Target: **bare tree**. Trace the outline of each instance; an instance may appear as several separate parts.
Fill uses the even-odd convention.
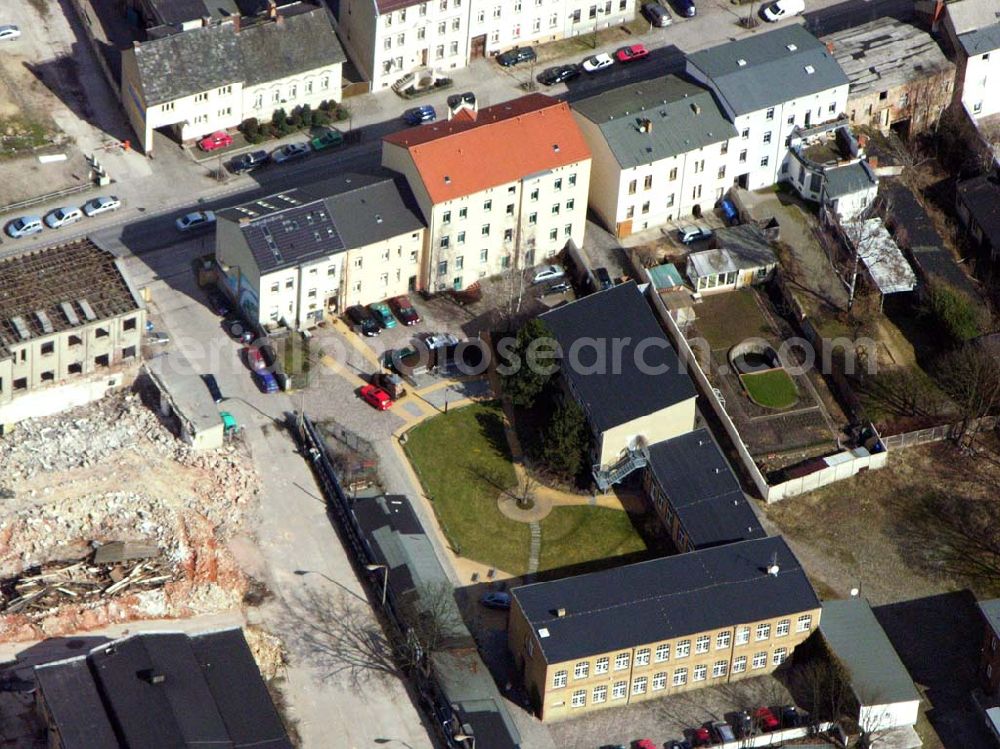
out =
[[[534,506],[538,488],[540,486],[539,482],[530,475],[526,470],[518,471],[517,481],[514,486],[504,492],[510,498],[514,499],[519,509],[530,509]]]
[[[497,279],[498,301],[494,311],[497,328],[503,332],[511,332],[516,326],[522,310],[525,288],[525,278],[524,271],[515,267],[503,271]]]
[[[994,354],[983,345],[973,342],[943,356],[936,367],[938,380],[942,387],[959,407],[962,417],[962,423],[957,437],[960,444],[971,449],[979,431],[982,418],[994,412],[1000,402],[1000,367]]]
[[[884,704],[884,699],[877,690],[863,690],[857,698],[858,713],[857,722],[860,735],[859,746],[865,749],[878,745],[880,741],[893,728],[892,711],[888,706]]]

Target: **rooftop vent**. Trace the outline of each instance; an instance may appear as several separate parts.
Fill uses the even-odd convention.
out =
[[[550,633],[548,629],[546,628],[539,628],[538,633],[539,637],[543,639],[549,637]]]
[[[777,562],[777,552],[772,553],[770,563],[767,569],[767,574],[774,577],[778,575],[780,568]]]
[[[36,310],[35,315],[42,329],[45,334],[50,334],[54,332],[54,329],[52,323],[47,314],[44,310]]]
[[[445,184],[449,184],[451,183],[451,179],[450,176],[446,175],[445,174],[444,179]]]
[[[691,108],[695,115],[700,115],[701,111],[701,108],[699,104],[692,102],[691,107]]]
[[[791,52],[793,52],[797,50],[797,45],[793,43],[790,43],[786,45],[786,49]]]
[[[143,669],[137,672],[138,678],[150,684],[160,684],[164,683],[166,678],[164,674],[153,669]]]
[[[747,65],[747,61],[742,58],[737,59],[737,64],[739,67],[743,67]]]
[[[811,75],[815,73],[815,68],[811,65],[807,65],[803,67],[806,73],[806,74]]]
[[[10,320],[21,340],[28,340],[31,336],[23,318],[19,316],[14,316]]]
[[[381,224],[383,221],[382,217],[380,214],[376,214],[375,218],[376,222],[377,223]]]
[[[71,325],[76,326],[80,324],[80,321],[75,311],[69,302],[61,302],[60,307],[67,320]]]
[[[560,148],[558,144],[553,144],[552,149],[553,147],[553,151],[558,153],[560,150]]]
[[[88,321],[92,321],[97,319],[97,317],[89,302],[84,297],[76,301],[82,311],[85,319]]]
[[[562,607],[555,609],[555,614],[557,618],[564,618],[566,615],[566,609]]]

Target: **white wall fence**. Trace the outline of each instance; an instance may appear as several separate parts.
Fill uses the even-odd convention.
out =
[[[848,450],[827,458],[832,464],[817,471],[776,484],[769,485],[766,499],[769,503],[808,492],[841,480],[849,478],[864,470],[875,470],[883,467],[887,464],[888,452],[881,452],[868,455],[854,455]]]
[[[996,429],[998,417],[988,416],[975,420],[970,420],[968,424],[961,422],[922,429],[885,437],[882,440],[887,449],[899,449],[916,446],[958,437],[964,430],[968,432]]]
[[[815,725],[788,728],[722,743],[713,746],[725,749],[745,749],[753,747],[761,747],[784,746],[788,741],[821,734],[829,731],[833,724],[829,722],[821,722]],[[835,743],[830,746],[837,746]]]

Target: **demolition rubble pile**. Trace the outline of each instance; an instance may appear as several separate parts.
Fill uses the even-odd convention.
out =
[[[238,607],[248,584],[225,542],[244,530],[256,506],[258,479],[248,455],[235,446],[209,452],[193,452],[175,437],[135,394],[117,394],[61,415],[22,423],[8,436],[0,438],[0,635],[5,639],[25,639],[62,634],[138,618],[180,617]],[[145,550],[141,555],[109,559],[105,553],[114,543]]]

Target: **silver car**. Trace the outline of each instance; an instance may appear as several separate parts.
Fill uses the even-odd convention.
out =
[[[58,228],[72,224],[83,218],[83,214],[79,208],[71,207],[61,207],[49,213],[45,218],[46,225],[53,229]]]
[[[179,218],[175,221],[175,225],[178,231],[185,232],[201,228],[213,226],[215,224],[216,218],[213,211],[199,211],[187,214]]]
[[[0,25],[0,41],[12,41],[18,39],[21,35],[21,33],[18,26],[10,24],[5,25]]]
[[[304,158],[309,155],[310,149],[308,145],[303,143],[292,143],[281,148],[272,153],[271,158],[272,162],[279,165],[288,162]]]
[[[116,196],[101,196],[88,201],[83,207],[83,212],[89,217],[117,210],[121,207],[121,200]]]
[[[44,227],[41,218],[36,216],[23,216],[15,219],[7,225],[6,230],[10,237],[18,238],[34,234],[42,231]]]

